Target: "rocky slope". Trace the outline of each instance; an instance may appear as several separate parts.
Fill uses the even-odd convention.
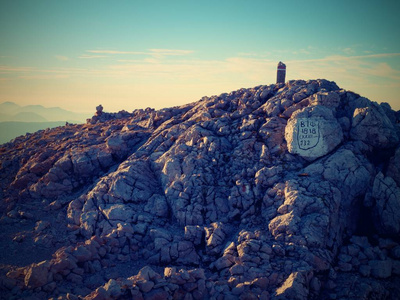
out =
[[[400,114],[391,110],[389,105],[375,103],[354,93],[340,89],[335,83],[324,80],[298,81],[275,85],[262,86],[204,98],[188,105],[155,111],[151,109],[106,114],[99,106],[95,116],[84,125],[69,125],[20,137],[0,149],[1,173],[0,293],[4,299],[82,299],[396,299],[400,293],[400,124]]]

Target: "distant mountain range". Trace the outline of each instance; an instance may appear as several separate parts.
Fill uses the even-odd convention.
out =
[[[72,123],[83,123],[91,114],[77,113],[73,112],[57,107],[45,107],[41,105],[33,105],[21,106],[13,102],[5,102],[0,104],[0,144],[7,142],[16,137],[28,133],[32,133],[39,130],[63,125],[67,122]]]

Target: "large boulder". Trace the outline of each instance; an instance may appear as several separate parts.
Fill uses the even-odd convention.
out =
[[[276,291],[275,299],[279,299],[283,300],[290,299],[304,300],[308,299],[309,290],[308,288],[309,284],[312,274],[308,274],[308,273],[304,271],[302,272],[297,272],[291,273],[282,285]]]
[[[34,264],[27,268],[27,271],[25,277],[25,286],[32,288],[37,288],[41,287],[47,283],[48,282],[48,278],[49,270],[50,265],[48,261],[44,261],[37,264]]]
[[[367,144],[377,148],[383,149],[392,147],[399,143],[399,139],[395,127],[389,119],[382,108],[377,104],[372,102],[368,107],[359,107],[354,110],[352,122],[352,127],[350,133],[351,138],[355,140],[360,140]]]
[[[285,131],[285,138],[287,142],[288,151],[294,154],[298,154],[306,159],[313,160],[327,154],[336,148],[343,141],[343,134],[342,129],[337,120],[333,115],[332,110],[326,107],[319,105],[308,107],[293,113],[286,126]]]

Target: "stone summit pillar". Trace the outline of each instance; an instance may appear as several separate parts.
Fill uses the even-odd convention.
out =
[[[286,65],[280,61],[278,64],[277,69],[277,84],[281,83],[285,83],[286,69]]]

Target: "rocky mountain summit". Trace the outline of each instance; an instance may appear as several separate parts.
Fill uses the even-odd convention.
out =
[[[400,112],[392,111],[388,104],[378,104],[349,91],[342,90],[333,82],[325,80],[298,81],[239,90],[217,96],[205,97],[195,103],[159,110],[148,109],[107,114],[100,105],[95,115],[83,125],[72,125],[41,131],[18,138],[0,148],[1,175],[0,294],[5,299],[345,299],[400,299]]]

